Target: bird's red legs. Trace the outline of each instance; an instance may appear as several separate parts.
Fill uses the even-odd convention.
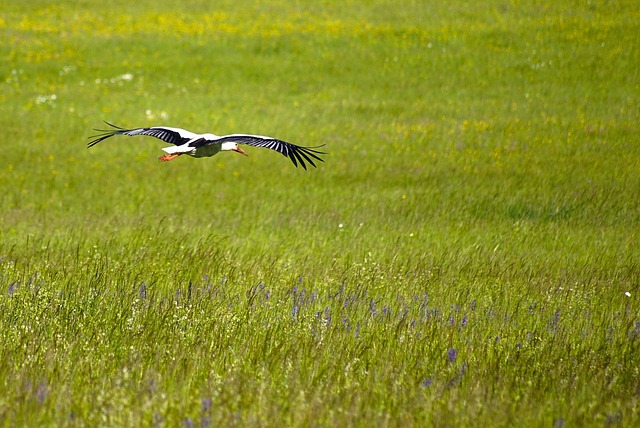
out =
[[[183,153],[174,153],[172,154],[166,154],[159,157],[158,160],[162,162],[166,162],[174,159],[180,156]]]

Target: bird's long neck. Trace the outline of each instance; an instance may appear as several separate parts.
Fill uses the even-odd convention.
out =
[[[235,142],[225,142],[220,145],[220,150],[223,151],[231,151],[236,149],[237,145]]]

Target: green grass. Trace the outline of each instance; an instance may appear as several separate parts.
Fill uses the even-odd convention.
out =
[[[3,161],[0,170],[0,422],[6,426],[526,426],[636,426],[640,421],[640,146],[638,139],[640,108],[640,12],[633,1],[552,2],[524,1],[455,2],[325,1],[309,5],[275,0],[267,2],[157,2],[153,4],[25,1],[1,6],[0,15],[0,123]],[[86,150],[88,138],[103,119],[127,127],[167,125],[220,134],[242,132],[270,135],[302,145],[326,145],[325,163],[306,173],[276,153],[254,148],[247,158],[226,153],[204,160],[181,158],[166,164],[156,162],[162,143],[146,137],[118,137]]]

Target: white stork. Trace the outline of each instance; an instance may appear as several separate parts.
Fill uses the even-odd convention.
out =
[[[93,139],[87,144],[89,148],[106,139],[116,135],[134,136],[139,135],[151,136],[174,145],[161,149],[167,153],[159,157],[160,161],[164,162],[172,160],[184,154],[198,158],[203,157],[210,157],[221,151],[234,151],[248,157],[247,153],[238,144],[244,144],[257,147],[265,147],[277,151],[290,159],[297,168],[298,163],[306,170],[305,161],[316,167],[313,159],[324,162],[318,155],[327,153],[314,150],[319,147],[304,147],[266,136],[239,134],[235,134],[220,136],[208,133],[204,134],[198,134],[182,129],[162,126],[156,127],[125,129],[105,121],[105,123],[114,129],[93,129],[101,133],[89,138]]]

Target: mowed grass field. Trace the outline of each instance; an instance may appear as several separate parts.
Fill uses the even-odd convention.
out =
[[[636,426],[640,423],[640,9],[635,1],[406,1],[265,1],[99,2],[14,1],[0,6],[0,396],[0,423],[5,426]],[[85,145],[104,120],[126,127],[168,125],[199,132],[261,134],[308,146],[324,145],[326,162],[305,172],[274,151],[248,147],[249,158],[226,152],[209,159],[182,158],[159,164],[162,142],[148,137],[116,137],[87,150]]]

